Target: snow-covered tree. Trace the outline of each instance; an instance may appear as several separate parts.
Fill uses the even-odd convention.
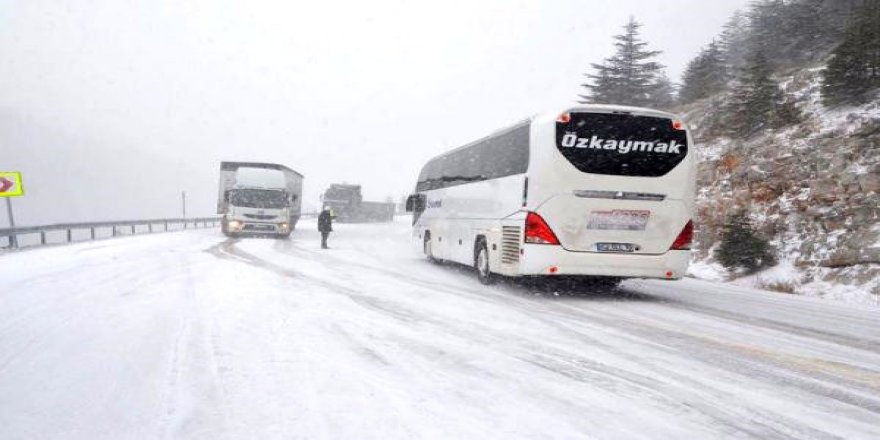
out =
[[[722,32],[719,37],[718,44],[723,59],[726,61],[728,70],[734,66],[741,66],[746,57],[747,52],[748,28],[748,19],[745,12],[737,9],[724,25]]]
[[[740,71],[732,93],[728,109],[730,115],[729,126],[729,134],[736,136],[748,136],[761,129],[778,128],[797,122],[801,117],[793,104],[789,101],[772,76],[773,71],[767,59],[762,51],[758,50],[750,58],[747,65]]]
[[[782,0],[762,0],[751,3],[747,12],[748,22],[748,36],[746,42],[746,62],[753,58],[756,52],[761,52],[766,61],[773,67],[778,66],[786,55],[785,47],[792,36],[786,33],[786,3]]]
[[[880,87],[880,0],[868,0],[855,13],[846,29],[844,40],[833,50],[831,58],[823,75],[822,89],[823,101],[828,105],[850,102],[861,102],[872,96],[874,91]]]
[[[675,106],[677,100],[675,87],[665,72],[660,72],[656,77],[652,84],[649,94],[648,102],[649,101],[651,107],[659,109],[670,109]]]
[[[737,271],[742,269],[747,273],[753,273],[762,268],[776,265],[776,259],[768,242],[757,235],[745,213],[735,213],[728,217],[723,230],[720,243],[714,254],[719,263],[729,270]]]
[[[679,91],[679,100],[683,103],[688,103],[711,96],[725,89],[729,80],[728,70],[720,44],[714,40],[694,58],[687,65],[682,78],[682,85]]]
[[[640,24],[632,16],[624,28],[624,33],[614,36],[616,53],[602,63],[592,63],[593,73],[585,75],[593,81],[582,85],[587,89],[587,93],[580,95],[579,103],[594,103],[651,106],[659,104],[664,98],[657,86],[662,84],[662,80],[658,81],[663,66],[653,59],[661,52],[646,49],[648,44],[640,39],[639,32]]]

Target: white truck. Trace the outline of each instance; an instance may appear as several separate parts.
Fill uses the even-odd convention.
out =
[[[283,165],[268,163],[242,162],[221,162],[217,213],[222,215],[221,230],[226,235],[232,237],[244,234],[265,234],[283,238],[289,237],[300,217],[301,212],[303,175]]]

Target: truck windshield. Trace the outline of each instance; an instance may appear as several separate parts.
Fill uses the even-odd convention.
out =
[[[279,209],[287,207],[288,205],[286,192],[277,190],[251,189],[238,189],[229,191],[229,203],[234,206],[255,208],[268,209]]]

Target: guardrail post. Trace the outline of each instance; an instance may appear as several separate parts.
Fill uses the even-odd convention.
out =
[[[91,240],[95,240],[96,236],[95,228],[93,226],[91,229],[90,227],[90,232]]]
[[[41,239],[41,245],[45,245],[46,243],[46,233],[45,231],[41,231],[40,233]]]
[[[131,225],[131,235],[135,235],[135,225]]]
[[[168,230],[168,222],[166,222],[168,221],[164,222],[164,231],[167,232]]]
[[[153,233],[153,228],[152,223],[148,223],[148,231],[149,233]]]
[[[71,229],[67,229],[67,241],[69,244],[72,240],[72,231]]]
[[[117,229],[115,225],[113,226],[112,227],[112,237],[117,237]]]

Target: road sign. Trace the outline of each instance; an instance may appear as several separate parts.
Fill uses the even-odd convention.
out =
[[[0,172],[0,197],[9,197],[24,196],[21,173],[19,172]]]

